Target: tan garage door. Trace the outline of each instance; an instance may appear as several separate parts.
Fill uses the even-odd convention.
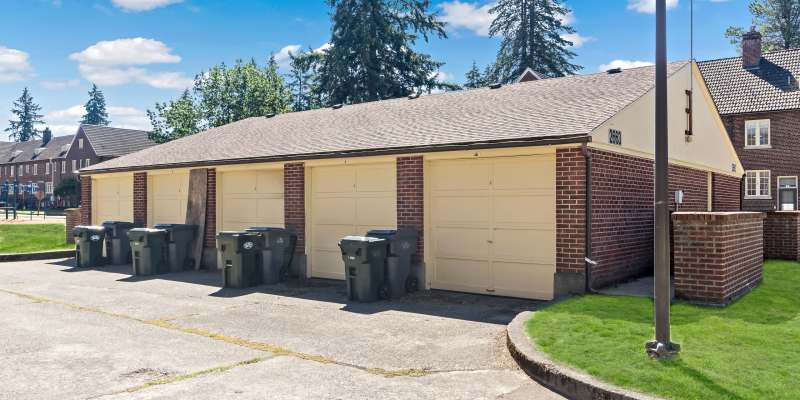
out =
[[[99,224],[105,221],[113,221],[111,220],[133,222],[133,176],[121,176],[119,177],[97,178],[92,178],[92,208],[94,216],[93,223]]]
[[[148,188],[149,199],[148,204],[148,217],[150,225],[165,223],[185,223],[187,207],[188,195],[189,173],[187,171],[164,174],[158,174],[150,176]]]
[[[344,270],[338,243],[343,236],[352,235],[364,235],[368,229],[391,229],[396,227],[396,169],[394,163],[383,163],[351,166],[316,167],[311,169],[311,251],[310,270],[313,277],[336,279],[344,279]]]
[[[220,199],[220,229],[225,231],[240,230],[256,226],[271,226],[284,227],[284,219],[283,170],[259,170],[224,172],[220,175],[218,186],[221,194]]]
[[[555,155],[536,156],[462,160],[432,161],[430,167],[430,213],[433,254],[433,271],[432,288],[538,299],[552,299],[555,268]]]

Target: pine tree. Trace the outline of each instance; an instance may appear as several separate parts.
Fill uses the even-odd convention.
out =
[[[290,53],[291,60],[290,65],[290,80],[287,85],[292,97],[291,103],[294,111],[302,111],[321,107],[323,102],[320,91],[319,82],[319,68],[324,57],[324,53],[317,52],[310,50],[295,55]]]
[[[753,18],[754,28],[763,35],[762,48],[765,52],[775,51],[800,47],[800,0],[751,0],[748,8]],[[727,29],[725,34],[734,46],[741,47],[741,38],[745,31],[742,27],[731,27]]]
[[[92,89],[88,92],[89,98],[84,107],[86,112],[79,123],[85,124],[108,126],[110,122],[106,108],[105,98],[103,92],[94,84],[92,84]]]
[[[416,91],[429,91],[433,89],[451,87],[436,80],[436,73],[442,63],[434,61],[429,55],[415,52],[413,46],[419,38],[428,41],[430,36],[446,37],[444,26],[435,13],[428,13],[429,0],[328,0],[329,5],[333,7],[331,45],[322,63],[320,79],[321,90],[330,103],[357,103],[404,96]]]
[[[473,61],[472,66],[469,71],[465,74],[466,81],[464,85],[465,88],[478,88],[484,86],[483,79],[480,70],[479,70],[475,61]]]
[[[486,85],[497,83],[500,81],[497,74],[497,70],[494,64],[489,64],[485,67],[481,78],[482,82]]]
[[[502,36],[501,45],[494,64],[493,71],[501,83],[514,82],[528,67],[548,77],[565,76],[576,72],[582,68],[569,62],[576,54],[568,49],[573,44],[561,36],[565,34],[575,33],[574,29],[562,22],[564,16],[569,14],[570,10],[563,5],[561,0],[500,0],[489,10],[495,17],[490,27],[490,36]]]
[[[9,127],[4,130],[9,133],[9,138],[17,142],[25,142],[36,139],[40,136],[40,132],[36,129],[36,125],[43,124],[43,115],[39,114],[41,107],[35,103],[27,87],[25,87],[22,94],[13,104],[11,111],[16,117],[16,120],[9,120]]]

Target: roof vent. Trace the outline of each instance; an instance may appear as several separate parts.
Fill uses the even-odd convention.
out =
[[[337,103],[332,106],[333,109],[339,109],[343,107],[343,104],[341,103]]]
[[[40,147],[35,149],[34,148],[34,153],[37,157],[38,156],[46,149],[42,147]]]
[[[264,116],[267,118],[272,118],[276,116],[276,114],[274,113],[269,113]]]
[[[491,89],[498,89],[502,87],[502,83],[493,83],[488,86]]]
[[[421,93],[417,92],[418,93],[413,93],[409,95],[408,94],[408,99],[412,100],[415,99],[419,98],[421,95]]]
[[[622,72],[622,68],[620,67],[616,67],[618,68],[612,68],[607,70],[606,72],[609,74],[617,74]]]

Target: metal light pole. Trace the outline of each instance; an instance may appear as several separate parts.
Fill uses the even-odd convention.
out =
[[[654,212],[655,216],[654,247],[654,269],[655,339],[646,343],[647,354],[655,358],[670,358],[679,351],[680,346],[670,341],[670,305],[671,299],[669,231],[670,227],[668,191],[668,152],[667,72],[666,25],[666,0],[656,0],[656,56],[655,79],[655,196]]]

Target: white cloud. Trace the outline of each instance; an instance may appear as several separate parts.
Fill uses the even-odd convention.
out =
[[[330,42],[326,42],[317,48],[312,51],[315,53],[319,53],[324,52],[332,48],[332,44]]]
[[[49,90],[61,90],[78,86],[80,84],[80,80],[76,79],[70,79],[72,80],[54,81],[50,81],[46,80],[40,82],[41,86]]]
[[[626,60],[616,59],[606,64],[603,64],[598,67],[598,71],[605,71],[616,68],[627,69],[641,67],[650,66],[654,63],[647,61],[640,61]]]
[[[172,89],[185,89],[191,85],[192,79],[179,72],[151,72],[142,66],[157,64],[173,64],[181,62],[181,57],[172,53],[172,50],[160,41],[138,37],[99,42],[81,51],[70,55],[71,59],[79,62],[79,71],[85,79],[98,84],[111,86],[133,83],[143,83],[157,88]]]
[[[184,0],[112,0],[112,3],[117,7],[127,12],[139,12],[152,10],[158,8],[165,7],[174,4],[180,3]]]
[[[0,46],[0,83],[24,80],[32,75],[32,68],[29,62],[29,54],[19,50]]]
[[[635,11],[641,13],[646,13],[651,14],[655,13],[656,9],[656,0],[629,0],[628,2],[627,9]],[[666,6],[667,10],[676,8],[678,4],[679,0],[666,0]]]
[[[472,31],[477,35],[482,36],[489,36],[489,28],[492,22],[493,18],[489,11],[494,5],[494,3],[481,5],[477,3],[468,3],[457,0],[443,3],[440,6],[442,10],[442,15],[441,19],[453,29],[466,29]]]
[[[80,120],[85,113],[84,105],[75,105],[66,109],[45,113],[44,120],[56,136],[74,134],[77,130]],[[132,107],[126,107],[109,107],[107,109],[112,126],[122,128],[146,130],[152,129],[150,123],[145,111]]]
[[[299,53],[301,49],[301,45],[297,44],[292,44],[283,47],[274,55],[276,62],[280,63],[284,62],[288,62],[290,59],[290,55],[293,55]]]
[[[596,40],[595,38],[587,36],[583,36],[577,33],[566,34],[562,35],[562,38],[569,41],[573,43],[572,48],[580,48],[585,44]]]

